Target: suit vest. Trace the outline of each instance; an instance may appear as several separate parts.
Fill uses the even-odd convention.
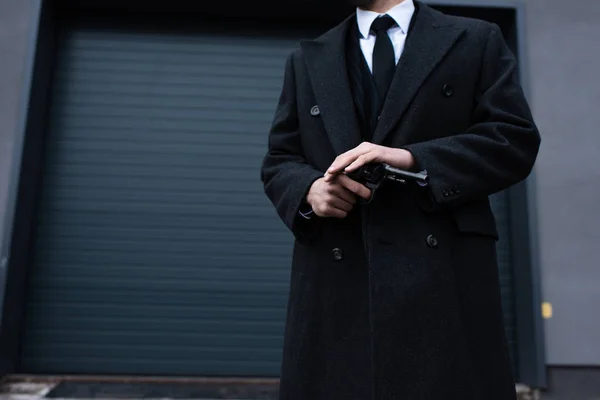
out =
[[[377,125],[377,121],[383,105],[379,98],[373,77],[360,47],[360,35],[356,18],[348,32],[346,48],[346,56],[350,85],[363,140],[371,142]]]

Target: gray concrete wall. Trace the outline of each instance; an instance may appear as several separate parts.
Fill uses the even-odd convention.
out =
[[[8,195],[14,160],[16,138],[19,131],[22,127],[19,119],[23,90],[27,76],[24,70],[29,49],[28,44],[31,31],[33,0],[0,0],[0,248],[6,235],[4,229],[7,216]],[[0,283],[4,282],[2,270],[0,267]],[[0,288],[0,295],[3,293],[2,288]]]
[[[599,80],[600,62],[600,0],[524,0],[526,7],[526,23],[525,42],[528,48],[528,69],[531,106],[543,135],[543,141],[537,168],[537,193],[542,274],[544,299],[554,305],[554,316],[546,322],[546,345],[549,363],[557,365],[600,365],[600,256],[595,252],[600,243],[600,213],[597,208],[600,198],[600,88]],[[18,117],[24,79],[28,35],[31,23],[33,0],[0,0],[0,228],[5,226],[7,199],[16,136],[20,129]],[[5,233],[0,229],[0,244]]]
[[[553,305],[553,318],[546,320],[546,344],[548,363],[558,365],[600,365],[600,107],[600,0],[527,0],[527,39],[531,96],[530,101],[543,138],[537,169],[537,200],[538,204],[543,298]]]

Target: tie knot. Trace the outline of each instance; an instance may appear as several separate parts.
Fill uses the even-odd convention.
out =
[[[392,27],[397,24],[393,18],[386,14],[386,15],[376,18],[373,22],[371,26],[371,30],[375,31],[376,33],[383,32],[381,31],[386,32]]]

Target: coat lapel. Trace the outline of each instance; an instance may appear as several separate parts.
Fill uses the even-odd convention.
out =
[[[328,136],[337,155],[345,152],[357,146],[361,141],[360,130],[349,81],[346,54],[347,33],[352,24],[353,14],[341,24],[317,40],[300,42],[304,53],[312,87]]]
[[[418,13],[415,17],[414,25],[407,38],[404,51],[398,65],[374,135],[373,142],[381,145],[386,138],[401,119],[412,100],[425,81],[463,33],[464,29],[447,23],[443,15],[418,1]]]

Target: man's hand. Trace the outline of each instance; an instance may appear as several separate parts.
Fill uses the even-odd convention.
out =
[[[402,149],[391,148],[373,144],[368,142],[364,142],[351,150],[338,156],[327,171],[325,177],[325,182],[331,182],[340,174],[344,172],[354,172],[364,165],[371,163],[385,163],[393,167],[405,170],[410,170],[414,167],[415,161],[412,155],[409,151]]]
[[[371,191],[363,185],[343,175],[340,175],[326,182],[325,178],[321,178],[314,182],[309,191],[307,197],[307,201],[311,206],[315,214],[320,217],[332,217],[340,219],[344,219],[353,208],[356,203],[356,197],[359,196],[365,199],[369,199],[371,195]]]

